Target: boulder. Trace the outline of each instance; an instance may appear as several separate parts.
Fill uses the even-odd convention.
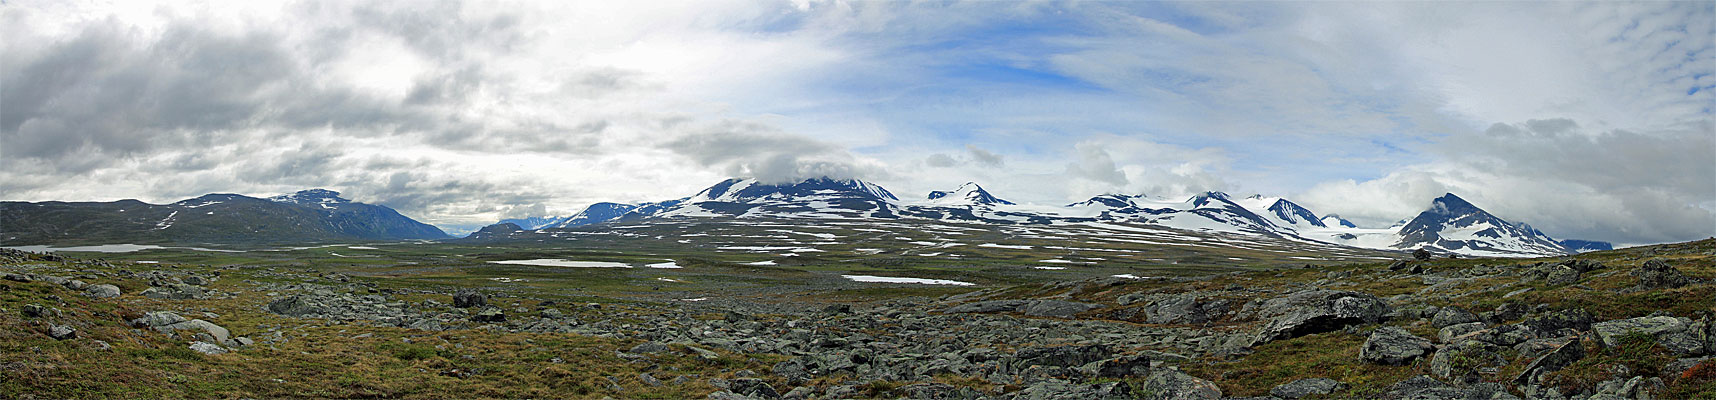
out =
[[[470,318],[471,320],[477,322],[483,322],[496,323],[506,321],[506,317],[504,313],[500,308],[494,307],[487,307],[480,310]]]
[[[1028,316],[1062,318],[1071,318],[1078,314],[1099,307],[1093,304],[1075,302],[1054,300],[1041,300],[1031,302],[1022,308],[1022,312]]]
[[[1400,327],[1383,327],[1372,332],[1363,345],[1360,352],[1361,359],[1367,362],[1386,365],[1404,365],[1417,358],[1429,353],[1433,347],[1429,340],[1413,335]]]
[[[163,311],[147,312],[143,317],[130,321],[131,326],[138,328],[152,328],[165,326],[188,321],[188,319],[171,312]]]
[[[1332,379],[1322,378],[1309,378],[1298,380],[1277,386],[1271,389],[1270,394],[1276,397],[1286,399],[1296,399],[1311,395],[1327,395],[1345,389],[1346,385]]]
[[[1430,367],[1432,374],[1443,379],[1456,379],[1463,380],[1470,376],[1482,374],[1492,374],[1507,363],[1506,359],[1488,346],[1480,343],[1471,343],[1455,346],[1450,346],[1436,352],[1431,360]]]
[[[1704,324],[1695,323],[1688,319],[1665,316],[1656,316],[1607,321],[1593,324],[1592,329],[1605,346],[1616,346],[1620,344],[1620,340],[1630,334],[1644,334],[1654,339],[1656,343],[1682,355],[1703,355],[1709,350],[1706,339],[1700,329],[1694,329],[1694,324],[1699,328],[1705,328]]]
[[[770,399],[779,399],[781,396],[777,390],[766,382],[760,379],[750,378],[738,378],[730,381],[729,386],[729,391],[741,395],[755,398]]]
[[[668,346],[657,342],[646,342],[635,346],[628,350],[629,353],[638,354],[646,354],[663,353],[670,350]]]
[[[1159,324],[1201,324],[1211,321],[1228,312],[1228,303],[1224,300],[1209,302],[1198,301],[1196,295],[1184,294],[1155,302],[1148,305],[1143,308],[1146,323]]]
[[[1543,375],[1560,370],[1585,357],[1584,348],[1576,337],[1559,339],[1559,345],[1553,342],[1543,341],[1551,346],[1523,369],[1523,370],[1511,380],[1515,385],[1526,385],[1539,383]],[[1525,351],[1521,351],[1522,356],[1526,356]],[[1532,342],[1519,345],[1526,346]]]
[[[1468,398],[1466,391],[1453,386],[1426,375],[1419,375],[1402,381],[1390,386],[1389,391],[1380,398],[1397,399],[1408,399],[1419,400]]]
[[[1030,302],[1024,300],[989,300],[962,304],[947,308],[941,312],[949,314],[960,313],[984,313],[1007,312],[1016,311]]]
[[[1671,266],[1659,259],[1652,259],[1630,274],[1639,278],[1637,289],[1642,290],[1649,290],[1679,288],[1691,284],[1691,279],[1676,268]]]
[[[203,299],[208,297],[205,289],[201,287],[187,284],[176,283],[160,287],[153,287],[145,290],[140,294],[146,297],[157,299],[170,300],[180,300]]]
[[[453,295],[453,306],[456,308],[463,308],[482,307],[487,305],[486,301],[487,299],[485,295],[477,291],[466,289],[461,289]]]
[[[1008,399],[1055,400],[1083,400],[1087,399],[1102,400],[1118,400],[1135,398],[1131,387],[1125,382],[1110,382],[1090,384],[1077,384],[1053,379],[1049,379],[1032,384],[1021,390],[999,397]],[[964,398],[984,398],[981,396],[965,396]]]
[[[1566,329],[1584,331],[1590,329],[1594,318],[1590,313],[1582,309],[1569,309],[1550,312],[1526,318],[1521,324],[1544,334],[1551,334]]]
[[[222,354],[228,352],[229,350],[216,344],[200,341],[192,343],[189,348],[200,353],[212,355],[217,354]]]
[[[1082,346],[1030,347],[1015,352],[1011,365],[1018,371],[1034,365],[1070,368],[1076,368],[1085,364],[1110,358],[1111,351],[1108,347],[1101,345],[1086,345]]]
[[[1432,325],[1439,329],[1452,325],[1469,323],[1482,321],[1478,315],[1459,307],[1449,306],[1441,309],[1432,317]]]
[[[1471,322],[1459,324],[1451,325],[1441,328],[1438,333],[1438,341],[1442,343],[1455,343],[1457,338],[1476,332],[1484,330],[1487,326],[1482,322]]]
[[[1094,370],[1087,374],[1097,378],[1123,378],[1149,376],[1151,364],[1150,357],[1143,355],[1131,355],[1105,360],[1094,364]]]
[[[40,318],[53,315],[52,309],[36,304],[27,304],[22,309],[23,316],[27,318]]]
[[[1169,369],[1160,369],[1150,375],[1141,385],[1137,394],[1141,399],[1156,400],[1216,400],[1224,398],[1222,392],[1218,386],[1212,382],[1185,374],[1177,370]]]
[[[1580,280],[1581,276],[1579,271],[1567,268],[1554,268],[1546,275],[1546,281],[1549,285],[1556,286],[1562,286],[1574,284]]]
[[[1263,302],[1255,313],[1261,317],[1268,318],[1269,322],[1256,334],[1251,344],[1258,345],[1271,341],[1336,330],[1348,326],[1381,322],[1392,312],[1391,307],[1380,299],[1372,295],[1354,292],[1317,289],[1297,292]]]
[[[49,330],[48,335],[52,338],[58,340],[65,340],[77,338],[77,331],[69,326],[63,325],[52,325]]]
[[[121,291],[117,286],[109,284],[101,284],[97,285],[91,285],[85,289],[85,295],[96,298],[113,298],[121,295]]]

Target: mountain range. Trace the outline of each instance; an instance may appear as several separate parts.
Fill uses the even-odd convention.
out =
[[[816,178],[792,183],[766,183],[751,179],[728,179],[687,198],[633,206],[601,202],[571,217],[507,220],[525,230],[571,228],[601,223],[686,218],[758,218],[858,220],[875,219],[920,219],[991,224],[1135,223],[1197,231],[1268,236],[1363,248],[1391,250],[1425,249],[1437,253],[1482,256],[1551,256],[1608,248],[1607,242],[1559,241],[1525,224],[1508,222],[1450,193],[1433,200],[1425,211],[1391,228],[1361,228],[1336,215],[1320,215],[1285,198],[1257,196],[1236,199],[1223,192],[1204,192],[1182,200],[1136,194],[1105,194],[1062,206],[1023,205],[1002,199],[974,183],[966,183],[950,191],[933,191],[920,200],[903,200],[879,185],[855,179]]]
[[[1320,215],[1285,198],[1257,196],[1235,198],[1223,192],[1204,192],[1183,199],[1135,194],[1103,194],[1065,205],[1029,205],[1007,201],[973,182],[906,201],[879,185],[855,179],[821,178],[781,183],[762,182],[755,179],[727,179],[686,198],[640,204],[596,203],[571,216],[510,219],[475,233],[475,238],[502,238],[519,232],[601,228],[600,224],[641,221],[774,219],[867,221],[912,219],[981,224],[1030,225],[1075,224],[1140,224],[1207,233],[1268,236],[1293,241],[1396,251],[1424,249],[1437,253],[1483,256],[1550,256],[1611,248],[1607,243],[1575,240],[1559,241],[1526,224],[1506,221],[1451,193],[1433,200],[1424,211],[1390,228],[1361,228],[1335,215]],[[0,245],[88,243],[291,243],[366,240],[447,239],[445,232],[402,215],[388,207],[350,201],[329,190],[313,189],[264,199],[232,194],[212,194],[159,206],[131,199],[112,202],[0,202]]]
[[[191,243],[294,243],[363,240],[440,239],[449,238],[440,228],[413,220],[388,207],[354,202],[340,197],[338,192],[320,189],[312,189],[265,199],[233,194],[211,194],[167,204],[150,204],[135,200],[104,202],[0,202],[0,243],[15,245],[82,243],[149,243],[168,242]]]

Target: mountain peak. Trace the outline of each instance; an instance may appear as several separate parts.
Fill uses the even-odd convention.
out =
[[[1446,215],[1464,215],[1483,211],[1474,205],[1459,197],[1451,193],[1445,193],[1444,195],[1433,200],[1430,211]]]
[[[347,203],[351,201],[340,197],[338,192],[330,190],[317,188],[313,189],[302,190],[295,193],[270,197],[269,200],[277,202],[300,204],[335,203]]]
[[[1016,203],[998,198],[987,192],[979,185],[974,182],[968,182],[951,191],[932,191],[926,197],[934,203],[948,205],[990,205],[995,204],[1012,205]]]
[[[1223,192],[1217,191],[1207,191],[1196,195],[1188,201],[1195,207],[1201,207],[1213,200],[1216,200],[1226,202],[1231,202],[1231,199],[1229,195]]]

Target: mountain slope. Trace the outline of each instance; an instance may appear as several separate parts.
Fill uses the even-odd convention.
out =
[[[968,182],[951,191],[932,191],[926,196],[930,204],[941,206],[977,206],[1000,205],[1014,205],[1015,203],[995,197],[974,182]]]
[[[708,188],[689,198],[669,204],[660,204],[660,210],[634,214],[628,213],[626,218],[663,217],[740,217],[817,218],[840,219],[875,218],[898,218],[898,198],[880,186],[854,179],[839,180],[827,178],[816,178],[794,183],[773,184],[762,183],[754,179],[729,179]]]
[[[316,189],[265,199],[232,194],[211,194],[168,204],[156,205],[134,200],[71,203],[63,202],[0,202],[0,243],[12,245],[76,243],[130,243],[171,242],[240,244],[263,243],[287,243],[350,240],[440,239],[448,237],[441,230],[406,217],[387,207],[354,202],[339,197],[337,192]]]
[[[1390,247],[1398,249],[1411,249],[1424,248],[1475,255],[1508,255],[1513,254],[1548,255],[1562,255],[1570,253],[1552,238],[1524,224],[1514,224],[1495,216],[1450,193],[1433,200],[1431,207],[1410,220],[1397,231],[1398,241]]]
[[[549,228],[564,228],[581,226],[605,222],[619,218],[627,213],[640,208],[636,205],[605,202],[599,202],[588,206],[580,212],[557,223],[542,227]],[[526,229],[536,229],[527,226]]]

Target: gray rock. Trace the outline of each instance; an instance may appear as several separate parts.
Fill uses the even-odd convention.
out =
[[[1637,288],[1641,290],[1669,289],[1682,287],[1691,283],[1691,279],[1676,268],[1671,266],[1659,259],[1652,259],[1630,274],[1639,278]]]
[[[224,345],[230,345],[230,332],[226,329],[210,322],[198,319],[194,319],[189,321],[180,322],[164,326],[156,327],[156,330],[166,333],[179,330],[198,331],[210,335],[216,343]]]
[[[486,301],[487,297],[483,294],[473,290],[463,289],[453,294],[453,306],[456,308],[461,308],[482,307],[487,305]]]
[[[328,306],[315,297],[310,295],[299,294],[285,297],[272,301],[267,305],[267,309],[271,312],[282,315],[300,317],[318,314],[324,314]]]
[[[1546,276],[1547,283],[1553,286],[1563,286],[1577,283],[1581,277],[1579,271],[1568,268],[1554,268]]]
[[[1135,394],[1130,386],[1125,382],[1112,382],[1093,384],[1076,384],[1059,380],[1051,379],[1034,383],[1021,390],[1007,395],[1001,398],[1040,400],[1078,400],[1093,399],[1110,400],[1133,399]]]
[[[23,316],[27,318],[40,318],[53,315],[51,309],[37,304],[27,304],[22,309]]]
[[[1276,397],[1287,399],[1296,399],[1311,395],[1326,395],[1345,389],[1346,385],[1332,379],[1322,378],[1309,378],[1298,380],[1277,386],[1271,389],[1270,394]]]
[[[1557,345],[1550,343],[1552,347],[1545,351],[1511,380],[1515,385],[1528,385],[1540,383],[1542,375],[1557,371],[1583,358],[1585,354],[1583,346],[1577,338],[1565,338]]]
[[[1228,312],[1228,303],[1223,300],[1208,302],[1198,301],[1196,295],[1184,294],[1152,303],[1143,308],[1146,318],[1145,322],[1155,324],[1201,324],[1211,321]]]
[[[1436,400],[1466,398],[1466,392],[1458,388],[1425,375],[1419,375],[1402,381],[1390,386],[1389,391],[1382,397],[1391,399],[1414,400]]]
[[[1054,300],[1041,300],[1032,302],[1022,308],[1023,313],[1028,316],[1063,318],[1071,318],[1078,314],[1098,307],[1097,305],[1084,303]]]
[[[993,300],[989,301],[982,301],[962,304],[947,308],[941,312],[949,314],[960,313],[982,313],[1011,312],[1016,311],[1030,302],[1024,300]]]
[[[628,351],[629,353],[640,354],[650,354],[663,353],[669,351],[669,347],[663,344],[655,342],[646,342],[635,346]]]
[[[1109,358],[1112,352],[1108,347],[1100,345],[1078,346],[1033,347],[1020,350],[1015,353],[1011,365],[1017,370],[1023,370],[1027,367],[1035,365],[1071,368],[1079,367],[1085,364]]]
[[[86,288],[85,293],[88,296],[96,298],[113,298],[121,295],[121,291],[117,286],[109,284],[101,284],[99,285],[93,285]]]
[[[1630,334],[1643,334],[1652,337],[1658,344],[1684,355],[1700,355],[1706,353],[1707,347],[1706,341],[1698,338],[1700,332],[1694,331],[1692,321],[1668,316],[1656,316],[1607,321],[1593,324],[1592,329],[1602,341],[1605,346],[1617,346],[1622,338]]]
[[[761,379],[749,378],[732,379],[729,383],[729,391],[738,394],[757,398],[770,399],[776,399],[782,397],[777,390]]]
[[[1593,318],[1590,313],[1582,309],[1569,309],[1550,312],[1526,318],[1521,324],[1543,333],[1549,334],[1566,329],[1582,331],[1590,330]]]
[[[1132,355],[1104,360],[1095,364],[1095,371],[1089,375],[1099,378],[1125,378],[1139,376],[1149,376],[1151,363],[1149,356],[1139,355]]]
[[[192,343],[189,348],[200,353],[213,355],[227,353],[229,350],[218,345],[211,343],[200,341]]]
[[[1271,341],[1336,330],[1353,325],[1382,322],[1393,310],[1378,297],[1363,293],[1317,289],[1292,293],[1285,297],[1264,301],[1257,311],[1258,315],[1270,320],[1254,337],[1252,345],[1262,344]]]
[[[1160,369],[1150,375],[1141,385],[1139,389],[1139,398],[1150,400],[1194,400],[1198,399],[1217,400],[1223,397],[1222,392],[1218,386],[1212,382],[1185,374],[1179,371],[1170,369]]]
[[[1399,327],[1382,327],[1372,332],[1363,345],[1360,352],[1361,359],[1368,362],[1386,365],[1403,365],[1428,353],[1433,347],[1430,341],[1416,336]]]
[[[1450,306],[1445,307],[1438,311],[1432,319],[1432,325],[1439,329],[1452,325],[1469,323],[1482,321],[1478,315],[1459,307]]]
[[[1456,324],[1447,326],[1440,329],[1438,333],[1438,341],[1442,343],[1454,343],[1457,338],[1476,332],[1484,330],[1487,326],[1482,322],[1470,322],[1468,323]]]
[[[204,286],[210,283],[208,280],[199,276],[192,275],[187,277],[182,280],[183,283],[191,285]]]
[[[1460,379],[1486,372],[1494,373],[1486,369],[1496,369],[1507,364],[1507,360],[1488,346],[1478,345],[1466,345],[1462,346],[1451,346],[1437,351],[1432,358],[1430,368],[1433,375],[1445,379]]]
[[[67,281],[63,286],[70,290],[79,291],[85,290],[88,288],[89,284],[81,280],[72,279]]]
[[[496,323],[506,321],[506,317],[504,313],[500,308],[494,307],[487,307],[480,310],[471,317],[471,321],[480,322]]]
[[[188,321],[189,320],[172,312],[160,311],[146,313],[143,317],[130,321],[132,326],[138,328],[150,328],[161,327]]]
[[[69,326],[61,325],[52,325],[48,333],[49,336],[57,340],[65,340],[72,339],[77,337],[77,331]]]
[[[140,294],[146,297],[157,299],[170,300],[180,300],[203,299],[208,297],[205,289],[192,285],[176,283],[161,287],[153,287],[145,290]]]

